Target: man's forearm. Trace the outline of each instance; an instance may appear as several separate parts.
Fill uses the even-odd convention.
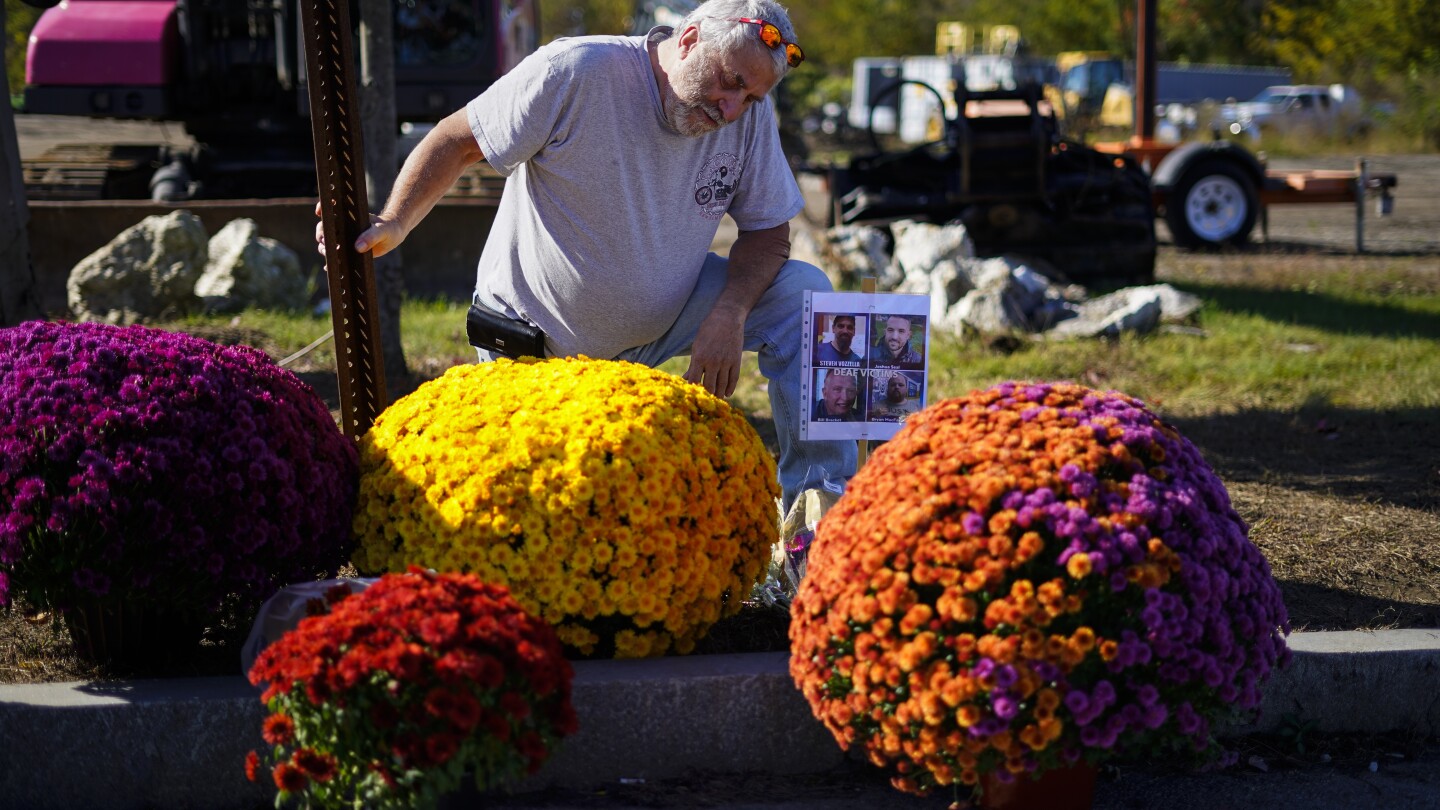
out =
[[[789,255],[789,224],[784,224],[767,230],[741,232],[730,249],[727,283],[713,311],[737,317],[741,323],[772,283]]]
[[[469,128],[466,110],[462,108],[441,121],[422,140],[407,158],[399,173],[380,217],[395,223],[408,233],[427,215],[468,167],[485,158]]]
[[[683,376],[691,382],[703,385],[711,393],[725,398],[733,394],[739,378],[740,360],[743,349],[743,326],[750,312],[773,282],[788,255],[788,222],[770,230],[741,232],[730,252],[725,286],[713,307],[699,327],[692,346],[690,365]]]

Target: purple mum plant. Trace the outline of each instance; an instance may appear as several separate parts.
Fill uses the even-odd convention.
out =
[[[241,346],[223,347],[195,337],[139,326],[32,322],[0,330],[0,605],[9,605],[18,594],[35,607],[67,610],[85,602],[115,600],[207,612],[234,598],[238,606],[254,606],[283,585],[333,574],[352,552],[351,520],[359,481],[356,452],[312,389],[257,350]]]

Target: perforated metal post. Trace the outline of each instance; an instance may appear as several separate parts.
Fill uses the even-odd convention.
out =
[[[347,436],[358,437],[368,430],[385,405],[386,392],[379,324],[379,312],[372,256],[354,251],[354,242],[369,224],[362,145],[354,77],[354,63],[348,2],[328,0],[301,0],[311,119],[326,250],[326,269],[332,308],[342,429]]]

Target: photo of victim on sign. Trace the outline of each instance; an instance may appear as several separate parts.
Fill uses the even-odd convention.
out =
[[[928,373],[929,296],[894,293],[806,292],[804,304],[802,412],[802,440],[884,440],[893,437],[909,416],[925,408]]]

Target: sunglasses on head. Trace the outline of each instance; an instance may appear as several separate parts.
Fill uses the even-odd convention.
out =
[[[801,64],[805,57],[803,51],[797,43],[786,41],[776,25],[763,19],[747,18],[722,18],[728,21],[732,21],[756,25],[759,37],[763,43],[772,49],[778,49],[783,45],[787,61],[790,67],[794,68]]]

